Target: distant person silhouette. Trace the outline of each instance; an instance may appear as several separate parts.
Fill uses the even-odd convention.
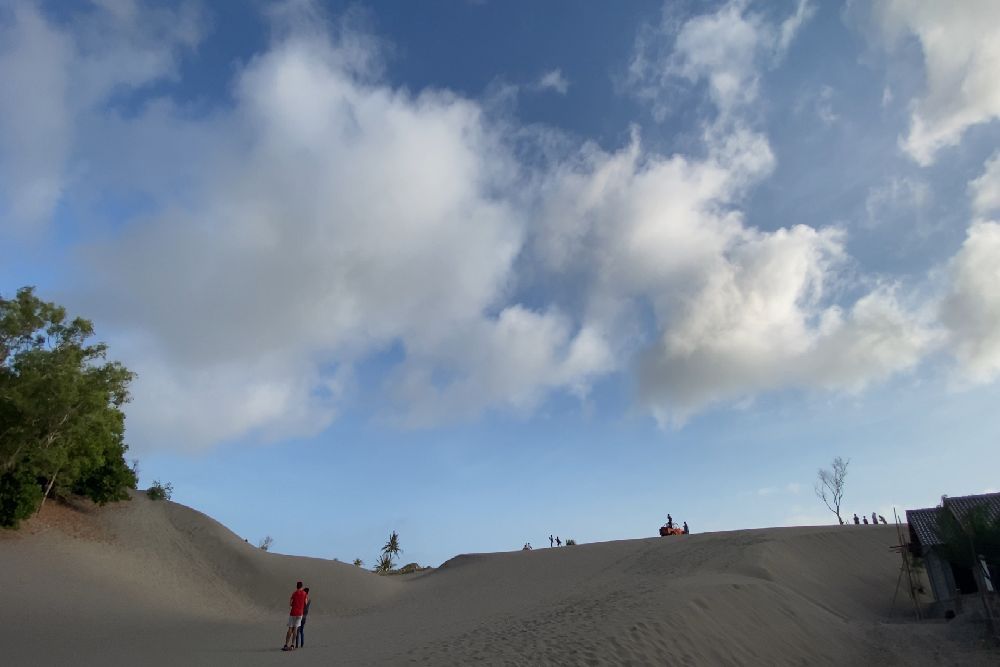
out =
[[[853,520],[855,525],[859,525],[860,523],[859,518],[856,513],[853,516]]]
[[[871,522],[873,525],[877,525],[878,521],[876,512],[872,512],[871,518]]]
[[[673,528],[673,521],[672,517],[668,512],[667,527],[669,528]]]
[[[556,545],[558,547],[562,545],[562,543],[559,537],[557,535],[555,539]]]
[[[869,525],[868,517],[864,515],[863,520],[863,524],[865,525]]]
[[[549,541],[550,539],[550,548],[554,546],[554,539],[552,535],[550,533]]]
[[[689,528],[687,522],[685,522],[687,521],[683,522],[683,533],[686,534],[690,534]]]
[[[886,525],[887,524],[886,520],[883,515],[878,515],[878,517],[880,521],[883,525]]]

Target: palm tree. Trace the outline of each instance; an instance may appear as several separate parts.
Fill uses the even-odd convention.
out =
[[[397,533],[393,530],[387,542],[382,549],[382,554],[392,557],[398,556],[402,551],[399,544],[399,538]]]
[[[376,563],[374,568],[374,572],[379,573],[387,573],[392,570],[394,563],[391,554],[384,552]]]
[[[362,559],[358,558],[357,558],[353,561],[353,565],[357,567],[362,567],[363,563]]]

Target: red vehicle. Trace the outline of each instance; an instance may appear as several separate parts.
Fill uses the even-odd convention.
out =
[[[659,528],[659,536],[678,535],[683,535],[684,533],[683,529],[677,526],[669,527],[666,524]]]

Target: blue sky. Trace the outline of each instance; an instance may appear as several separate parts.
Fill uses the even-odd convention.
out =
[[[1000,422],[993,415],[1000,388],[1000,101],[995,83],[1000,20],[995,2],[940,6],[908,0],[869,3],[633,2],[252,3],[12,2],[0,6],[0,291],[36,284],[40,294],[92,319],[115,355],[138,373],[128,414],[128,441],[141,462],[142,482],[171,481],[177,500],[203,511],[254,541],[270,533],[278,551],[371,562],[390,530],[400,531],[407,561],[436,564],[457,553],[539,546],[552,533],[585,541],[649,536],[669,513],[700,531],[832,521],[812,490],[816,470],[840,455],[851,459],[845,509],[862,514],[935,503],[940,496],[995,490]]]

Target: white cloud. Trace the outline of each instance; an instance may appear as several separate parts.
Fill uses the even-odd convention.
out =
[[[504,309],[494,321],[480,320],[474,329],[449,332],[446,340],[430,349],[415,350],[393,375],[394,397],[402,402],[408,424],[419,425],[454,420],[456,416],[475,414],[492,405],[503,405],[520,412],[533,410],[550,390],[565,387],[579,395],[586,395],[589,380],[614,368],[614,363],[606,343],[595,329],[585,327],[574,335],[571,321],[555,312],[536,313],[516,305]],[[434,381],[433,375],[443,373],[450,375],[447,382]]]
[[[661,24],[640,33],[629,68],[628,81],[637,96],[651,104],[655,115],[661,119],[669,112],[671,91],[676,88],[678,80],[685,80],[691,83],[706,82],[710,97],[723,116],[752,102],[758,97],[760,70],[773,66],[783,57],[795,35],[812,13],[812,6],[805,0],[799,0],[794,13],[779,24],[770,23],[761,15],[748,10],[748,3],[744,0],[731,0],[714,13],[697,16],[686,21],[678,28],[666,4]]]
[[[569,82],[565,77],[560,69],[557,68],[544,73],[537,82],[536,87],[539,90],[550,90],[562,95],[567,94],[569,87]]]
[[[872,5],[875,16],[890,47],[907,35],[915,35],[922,47],[926,72],[926,92],[913,104],[909,132],[901,141],[903,148],[921,165],[930,165],[941,148],[957,145],[968,128],[1000,117],[1000,87],[996,86],[997,73],[1000,69],[1000,4],[992,0],[970,0],[963,2],[925,2],[921,0],[889,0]]]
[[[868,226],[876,226],[884,223],[889,219],[904,215],[913,219],[913,228],[917,230],[931,198],[931,190],[927,183],[921,180],[907,177],[893,177],[883,184],[871,187],[868,192],[865,203]]]
[[[640,371],[645,395],[660,422],[681,422],[690,414],[717,402],[729,402],[785,386],[814,387],[855,393],[900,371],[915,367],[933,340],[931,333],[886,290],[874,292],[857,301],[849,310],[823,304],[825,283],[832,278],[843,249],[837,235],[801,226],[767,235],[750,234],[721,259],[719,270],[679,309],[677,321],[646,354]]]
[[[642,400],[663,423],[675,422],[714,403],[737,401],[760,392],[794,385],[853,392],[914,366],[934,339],[928,327],[899,303],[890,287],[877,288],[846,309],[831,303],[829,284],[838,282],[846,260],[842,234],[834,229],[818,230],[805,225],[765,232],[746,226],[735,205],[751,183],[768,174],[774,161],[766,142],[752,132],[709,141],[709,159],[643,156],[636,139],[628,149],[609,155],[590,147],[574,168],[562,167],[545,186],[543,217],[534,231],[533,247],[540,263],[554,273],[573,276],[574,284],[587,286],[587,317],[602,322],[610,340],[623,341],[625,357],[641,350],[636,366]],[[655,322],[651,340],[635,333],[634,313],[648,307]]]
[[[185,144],[184,163],[197,174],[179,205],[173,188],[138,176],[131,180],[163,205],[159,212],[118,239],[92,249],[87,269],[93,273],[94,310],[147,342],[131,364],[140,372],[136,394],[146,394],[129,412],[133,433],[163,433],[163,425],[185,415],[179,433],[196,445],[248,435],[264,438],[313,432],[331,421],[338,407],[327,368],[347,367],[398,343],[406,358],[392,376],[391,394],[404,399],[408,420],[418,424],[473,415],[493,405],[529,410],[546,392],[561,388],[583,395],[592,376],[610,369],[610,359],[597,329],[577,326],[553,308],[540,313],[505,301],[514,260],[522,246],[525,221],[510,193],[519,169],[486,123],[479,105],[445,92],[426,91],[414,97],[369,80],[367,46],[296,33],[257,58],[238,76],[233,110],[205,120],[189,119],[168,104],[154,104],[133,120],[111,119],[103,132],[125,146]]]
[[[77,28],[71,32],[54,25],[44,17],[34,3],[14,2],[7,25],[0,23],[0,79],[4,85],[4,94],[0,98],[0,211],[11,228],[35,228],[47,220],[61,199],[66,185],[68,163],[86,115],[113,95],[174,75],[180,54],[199,43],[201,19],[194,9],[186,5],[175,11],[153,9],[131,0],[107,1],[95,3],[94,11],[77,17]]]
[[[891,86],[886,85],[883,90],[881,101],[881,106],[886,109],[892,102],[894,98]]]
[[[794,108],[795,112],[799,114],[808,110],[818,118],[823,125],[830,126],[839,120],[839,116],[834,109],[833,104],[835,93],[834,89],[828,85],[823,85],[816,89],[808,90],[797,98]]]
[[[972,207],[974,212],[979,215],[987,214],[1000,208],[1000,150],[985,162],[983,174],[969,183],[969,190],[972,197]]]
[[[942,303],[940,317],[950,336],[950,348],[958,360],[961,379],[973,383],[989,382],[1000,375],[1000,292],[997,288],[1000,283],[1000,222],[978,220],[970,226],[963,246],[950,263],[949,276],[949,291]]]
[[[71,55],[51,66],[55,81],[84,76],[89,94],[53,98],[66,138],[38,172],[53,175],[57,193],[32,215],[44,217],[55,201],[82,191],[138,193],[148,205],[140,219],[129,219],[81,252],[79,288],[90,296],[81,311],[117,328],[116,349],[139,374],[128,418],[134,444],[165,443],[194,447],[250,437],[266,440],[317,433],[335,418],[358,364],[387,352],[393,366],[381,376],[403,422],[419,425],[474,416],[491,407],[528,413],[557,390],[584,397],[596,378],[620,370],[637,376],[641,403],[666,424],[696,411],[789,386],[853,392],[914,366],[933,341],[933,328],[907,309],[890,284],[848,301],[837,297],[850,268],[841,230],[777,222],[766,231],[749,225],[740,209],[747,195],[776,165],[768,139],[747,126],[737,111],[756,95],[757,71],[778,59],[809,12],[805,2],[782,25],[772,25],[737,2],[680,28],[668,78],[704,79],[725,120],[707,124],[698,156],[644,152],[637,131],[628,145],[611,153],[589,143],[554,157],[543,167],[527,167],[508,146],[509,118],[495,124],[479,103],[445,91],[406,92],[380,80],[378,44],[348,30],[331,39],[285,10],[273,43],[234,74],[231,104],[195,115],[164,98],[148,99],[128,116],[108,111],[105,98],[114,86],[138,86],[173,74],[178,53],[197,32],[178,29],[146,59],[120,66],[101,49],[82,48],[82,36],[58,31],[37,14],[18,45],[17,59],[62,43]],[[100,10],[140,35],[147,25],[128,2]],[[79,183],[63,179],[81,164],[74,154],[87,156]]]

